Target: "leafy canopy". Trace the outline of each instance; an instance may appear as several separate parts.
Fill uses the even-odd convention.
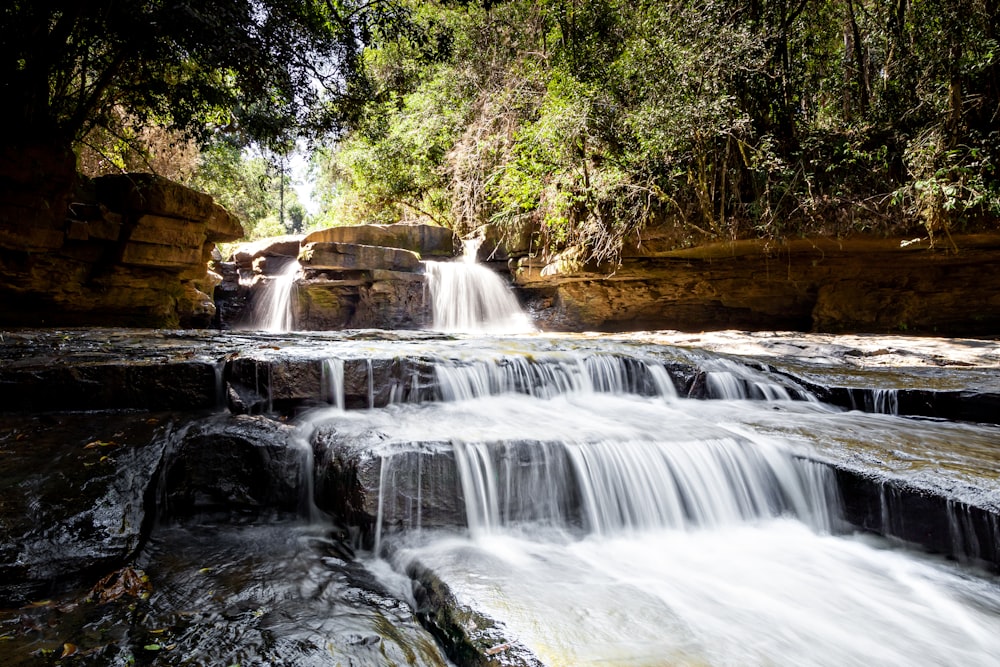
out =
[[[409,27],[408,12],[394,0],[222,0],[206,3],[179,0],[7,0],[0,9],[0,85],[8,118],[0,143],[11,145],[39,140],[69,146],[97,127],[110,126],[124,111],[137,126],[164,125],[203,140],[219,130],[276,148],[294,137],[342,130],[355,117],[373,90],[359,63],[363,50],[402,37],[421,43],[420,35]]]

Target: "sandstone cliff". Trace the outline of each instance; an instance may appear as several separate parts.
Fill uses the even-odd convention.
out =
[[[74,182],[72,155],[60,160],[41,152],[0,164],[0,314],[0,324],[8,326],[52,326],[83,325],[161,327],[209,327],[216,311],[211,295],[219,277],[207,271],[215,243],[236,240],[244,235],[238,220],[204,194],[150,174],[107,176],[79,183],[74,190],[56,185]]]
[[[544,261],[526,258],[511,263],[519,291],[542,327],[561,330],[600,330],[674,329],[690,331],[721,329],[821,331],[825,332],[903,332],[990,336],[1000,333],[1000,234],[956,236],[948,246],[930,247],[926,239],[856,238],[821,238],[771,242],[752,240],[721,243],[680,250],[632,249],[617,266],[586,266],[569,254]]]

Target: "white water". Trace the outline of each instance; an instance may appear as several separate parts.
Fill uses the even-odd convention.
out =
[[[971,577],[946,564],[888,549],[880,543],[817,534],[795,520],[781,519],[695,531],[656,530],[576,540],[554,533],[484,535],[473,540],[443,537],[397,551],[392,561],[400,568],[414,559],[430,567],[450,585],[458,600],[504,622],[508,636],[529,646],[547,666],[611,665],[768,665],[879,666],[995,665],[1000,649],[1000,595],[994,582]]]
[[[476,252],[479,243],[466,241],[463,259],[456,262],[425,262],[427,284],[432,303],[433,329],[448,332],[501,334],[508,333],[521,333],[533,331],[534,327],[527,315],[522,310],[510,288],[497,273],[476,262]]]
[[[321,367],[321,385],[323,389],[324,399],[333,405],[339,410],[345,410],[344,369],[344,361],[340,358],[332,358],[325,359]]]
[[[253,307],[253,318],[252,329],[273,332],[286,332],[294,330],[295,326],[293,308],[296,283],[301,274],[301,265],[296,261],[291,261],[277,274],[270,279],[259,292]]]
[[[815,402],[787,400],[796,391],[749,369],[722,364],[707,370],[736,381],[710,401],[680,399],[662,363],[595,352],[524,356],[510,353],[471,359],[441,359],[434,368],[440,402],[399,404],[365,411],[326,411],[313,417],[346,441],[368,448],[381,460],[377,549],[391,542],[391,562],[399,574],[416,561],[432,569],[462,602],[503,622],[507,638],[524,643],[549,665],[995,665],[1000,654],[1000,589],[995,581],[872,539],[838,535],[838,496],[827,467],[804,460],[870,439],[900,453],[955,440],[1000,445],[1000,429],[843,412]],[[457,500],[465,531],[441,530],[441,510]],[[956,540],[970,532],[955,524]]]

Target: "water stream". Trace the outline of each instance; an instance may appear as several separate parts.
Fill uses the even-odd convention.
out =
[[[448,583],[460,602],[485,611],[549,665],[883,665],[993,665],[1000,652],[1000,592],[995,581],[962,571],[956,565],[911,553],[880,539],[852,535],[841,523],[838,488],[827,467],[806,459],[871,432],[902,447],[957,435],[954,425],[840,411],[816,402],[786,398],[794,388],[774,388],[760,376],[752,385],[768,387],[756,398],[683,399],[640,378],[638,361],[606,356],[598,362],[570,353],[562,363],[546,367],[508,356],[507,363],[441,361],[436,368],[441,400],[360,411],[311,413],[318,428],[368,448],[381,459],[378,540],[368,563],[378,573],[385,557],[400,576],[419,563]],[[452,497],[460,511],[454,527],[433,519],[434,508]],[[997,428],[968,426],[964,438],[1000,442]],[[409,581],[402,577],[401,597],[409,594]]]
[[[303,417],[313,428],[370,450],[380,461],[375,549],[366,556],[368,565],[405,599],[411,595],[408,573],[427,567],[449,587],[458,601],[501,622],[509,638],[526,646],[547,665],[995,665],[1000,654],[1000,591],[995,580],[873,537],[855,535],[843,521],[837,482],[823,462],[874,438],[894,451],[930,451],[937,439],[1000,444],[1000,429],[898,418],[893,393],[878,393],[868,416],[822,404],[800,386],[721,357],[701,359],[710,401],[683,399],[661,360],[614,350],[540,353],[521,350],[507,337],[491,354],[433,359],[434,391],[410,395],[407,402],[362,411],[320,410]],[[469,296],[476,274],[456,278],[447,272],[461,264],[428,265],[435,302],[435,328],[450,330],[520,330],[522,321]],[[453,518],[440,518],[449,503],[457,509]]]
[[[294,330],[295,324],[293,308],[297,281],[302,272],[299,262],[292,259],[264,284],[257,293],[252,307],[252,319],[249,329],[272,332],[286,332]]]
[[[872,442],[926,459],[935,442],[968,443],[969,451],[1000,445],[1000,428],[897,417],[890,395],[879,395],[868,415],[824,405],[795,383],[719,356],[700,356],[709,400],[683,399],[663,360],[645,348],[630,354],[596,340],[588,349],[538,351],[532,338],[503,336],[490,347],[455,353],[423,351],[433,368],[432,388],[401,391],[395,404],[344,412],[342,397],[327,397],[336,407],[318,409],[300,417],[314,433],[370,452],[379,461],[375,547],[363,557],[372,572],[414,605],[409,574],[426,568],[447,585],[458,601],[499,621],[510,640],[525,646],[546,665],[994,665],[1000,653],[1000,589],[994,579],[853,531],[843,523],[836,480],[822,461],[873,451]],[[470,321],[482,316],[481,302],[459,294],[476,279],[463,277],[436,289],[435,326],[475,330]],[[428,268],[435,280],[449,282],[448,265]],[[503,330],[496,320],[484,328]]]
[[[428,290],[431,298],[434,330],[450,332],[483,333],[520,333],[533,331],[534,327],[509,287],[498,274],[476,261],[476,254],[480,241],[467,239],[464,243],[464,253],[461,261],[445,262],[426,261],[425,266]]]
[[[769,665],[997,665],[1000,654],[1000,582],[987,570],[923,553],[912,545],[861,533],[847,521],[848,506],[838,471],[892,479],[948,497],[947,537],[960,555],[996,554],[997,524],[989,535],[979,531],[975,511],[1000,514],[1000,425],[905,416],[893,384],[848,408],[824,403],[782,369],[713,351],[663,342],[664,333],[629,337],[535,334],[503,280],[472,262],[426,263],[436,329],[464,333],[396,332],[225,333],[208,340],[166,336],[156,345],[134,334],[55,337],[43,345],[88,380],[95,373],[132,343],[154,369],[200,344],[211,363],[212,401],[236,397],[249,415],[216,414],[188,450],[231,452],[235,441],[248,450],[222,463],[233,470],[194,470],[206,477],[219,474],[226,500],[233,501],[229,479],[261,457],[277,470],[293,460],[290,488],[305,500],[290,520],[159,526],[137,559],[154,583],[148,602],[122,602],[114,613],[79,604],[74,613],[104,615],[103,625],[88,619],[79,638],[54,630],[45,640],[47,665],[67,646],[102,643],[106,652],[80,664],[134,664],[191,664],[444,665],[440,649],[415,617],[445,606],[482,613],[499,639],[482,654],[501,665],[513,664],[519,646],[550,666]],[[901,511],[908,497],[886,485],[875,503],[882,525],[899,528],[918,517]],[[20,611],[0,631],[35,652],[34,626],[23,632]],[[90,453],[118,438],[87,432],[72,456]],[[7,365],[26,364],[11,343]],[[259,327],[285,329],[293,324],[284,319]],[[295,283],[294,263],[282,279]],[[261,445],[254,433],[274,434]]]

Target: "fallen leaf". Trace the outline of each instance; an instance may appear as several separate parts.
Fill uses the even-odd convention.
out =
[[[108,575],[99,581],[90,592],[90,599],[95,600],[100,603],[104,603],[119,599],[126,596],[141,598],[147,597],[151,591],[151,586],[145,573],[132,567],[126,567]]]
[[[64,643],[63,647],[63,651],[61,655],[60,654],[60,659],[76,654],[78,651],[78,647],[71,643]]]
[[[95,440],[85,445],[83,449],[94,449],[102,447],[107,447],[114,446],[118,444],[113,441],[109,441]]]

